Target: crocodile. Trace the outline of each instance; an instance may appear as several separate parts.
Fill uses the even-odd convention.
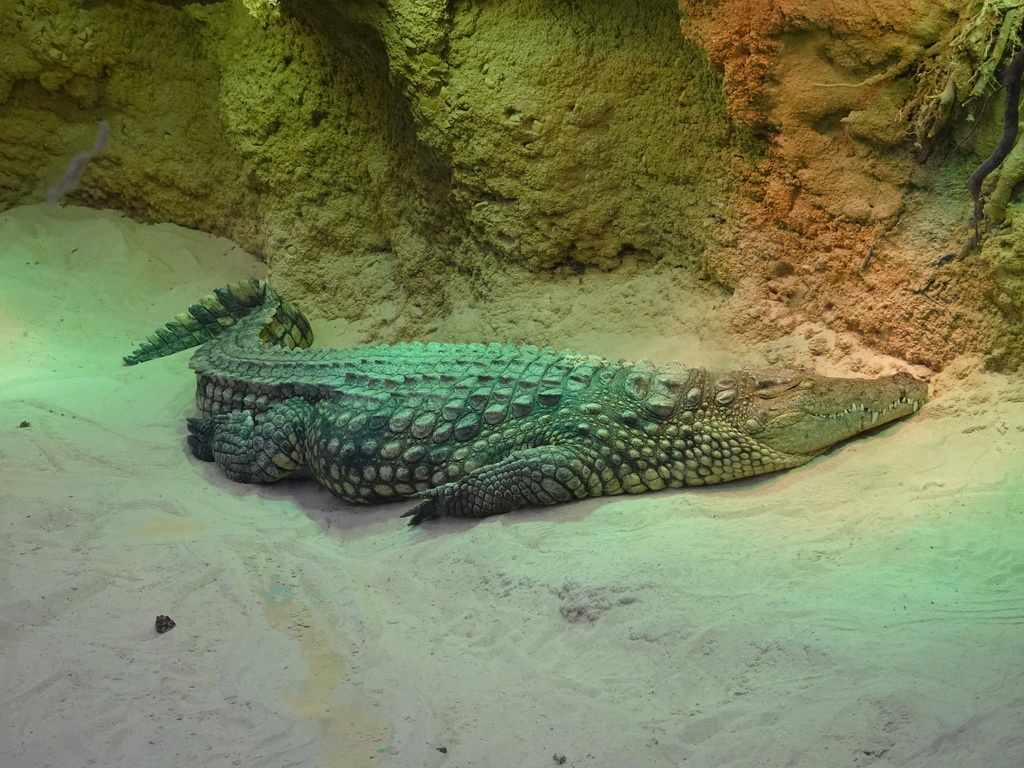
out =
[[[188,419],[188,444],[195,458],[216,462],[230,479],[246,483],[271,483],[289,476],[310,475],[339,498],[358,505],[414,497],[419,502],[404,515],[412,525],[441,516],[485,517],[533,505],[549,505],[589,497],[719,483],[802,465],[853,435],[916,412],[927,399],[927,384],[906,373],[871,379],[825,377],[809,371],[770,367],[718,372],[672,363],[614,361],[569,350],[496,343],[453,344],[409,342],[344,349],[311,348],[312,333],[305,315],[263,280],[249,279],[215,290],[153,334],[123,361],[130,365],[198,346],[189,365],[196,373],[198,417]]]

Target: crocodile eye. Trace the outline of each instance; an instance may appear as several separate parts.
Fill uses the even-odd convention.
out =
[[[782,395],[798,386],[802,386],[802,382],[792,379],[765,378],[754,381],[754,392],[760,397],[764,399],[771,399]],[[811,384],[813,387],[813,380]]]

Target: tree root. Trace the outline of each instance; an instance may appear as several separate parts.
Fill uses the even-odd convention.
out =
[[[1002,84],[1006,90],[1003,134],[994,151],[970,176],[967,185],[973,201],[973,221],[975,233],[975,243],[980,245],[980,220],[982,215],[981,186],[985,178],[1000,165],[1012,150],[1017,138],[1020,94],[1022,85],[1021,78],[1024,73],[1024,49],[1020,49],[1013,58],[1002,75]]]
[[[924,63],[915,75],[919,86],[904,108],[908,121],[908,131],[919,154],[926,155],[936,140],[954,117],[960,122],[975,122],[981,118],[992,92],[992,87],[998,84],[995,74],[1003,63],[1007,50],[1019,46],[1024,25],[1024,0],[970,0],[961,14],[959,23],[925,52]]]

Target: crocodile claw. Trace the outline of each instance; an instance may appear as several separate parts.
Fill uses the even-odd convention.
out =
[[[204,461],[213,462],[214,458],[212,445],[215,426],[216,422],[212,419],[188,418],[187,423],[189,434],[187,441],[192,454],[197,458]]]
[[[402,518],[411,518],[407,525],[414,526],[418,525],[426,520],[437,518],[441,516],[437,506],[436,499],[431,495],[431,491],[429,490],[416,495],[424,498],[421,501],[409,510],[401,515]]]

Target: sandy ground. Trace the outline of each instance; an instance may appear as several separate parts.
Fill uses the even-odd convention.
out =
[[[1024,388],[1019,380],[974,372],[968,360],[936,380],[939,396],[918,415],[788,473],[711,488],[587,502],[478,521],[443,521],[410,530],[397,517],[409,504],[352,509],[306,481],[263,487],[236,485],[184,452],[184,418],[191,413],[193,380],[184,355],[124,368],[119,359],[152,330],[214,287],[261,271],[257,263],[228,242],[167,225],[142,227],[111,213],[36,205],[0,214],[0,765],[21,768],[87,766],[498,766],[814,766],[1024,766]],[[587,351],[615,356],[673,349],[671,337],[636,341],[623,323],[595,336]],[[714,341],[676,340],[682,360]],[[177,627],[162,636],[152,629],[157,614],[171,615]]]

